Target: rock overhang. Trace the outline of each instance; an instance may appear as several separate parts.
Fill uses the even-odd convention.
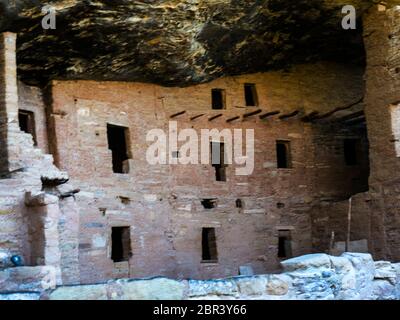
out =
[[[224,76],[288,68],[293,64],[323,60],[329,60],[361,64],[365,63],[361,22],[356,30],[342,30],[341,25],[342,14],[341,9],[344,5],[354,5],[359,16],[373,4],[373,0],[301,0],[295,1],[273,0],[181,0],[150,0],[141,2],[129,0],[89,0],[85,1],[69,0],[38,1],[33,0],[1,0],[0,5],[0,31],[8,30],[18,33],[18,71],[21,79],[28,84],[44,84],[53,79],[82,79],[150,82],[164,85],[183,86],[205,82]],[[42,7],[51,4],[56,10],[56,30],[45,30],[41,27]]]

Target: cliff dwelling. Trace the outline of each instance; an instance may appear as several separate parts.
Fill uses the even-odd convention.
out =
[[[57,286],[95,284],[114,279],[162,277],[201,280],[280,272],[284,260],[312,253],[341,254],[346,251],[368,253],[376,260],[400,261],[400,161],[400,8],[395,2],[347,1],[356,8],[357,29],[345,31],[341,26],[343,1],[143,1],[100,1],[46,1],[56,9],[56,28],[43,29],[40,24],[45,14],[34,1],[0,1],[0,269],[18,268],[10,257],[19,257],[21,264],[28,267],[52,266]]]

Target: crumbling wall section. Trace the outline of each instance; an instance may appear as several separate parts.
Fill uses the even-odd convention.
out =
[[[35,89],[30,89],[21,85],[22,91],[22,107],[19,103],[16,72],[15,34],[3,32],[0,36],[0,98],[1,146],[0,199],[0,245],[2,257],[0,268],[11,264],[10,259],[12,255],[21,255],[25,264],[33,266],[43,264],[54,267],[57,274],[57,283],[62,284],[60,253],[61,246],[58,228],[61,216],[58,196],[51,195],[50,191],[69,180],[67,174],[53,165],[53,156],[43,153],[46,149],[45,122],[39,124],[39,144],[44,150],[34,146],[32,135],[21,131],[19,127],[18,116],[18,108],[28,108],[35,111],[39,119],[43,121],[44,110],[39,91]],[[77,233],[75,233],[76,244],[77,248]]]
[[[44,101],[43,92],[41,88],[37,87],[29,86],[20,81],[18,83],[19,109],[26,111],[32,112],[34,114],[35,132],[37,147],[41,149],[45,154],[49,153],[48,147],[47,128],[46,110]]]

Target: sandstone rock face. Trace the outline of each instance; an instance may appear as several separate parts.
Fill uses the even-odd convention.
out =
[[[375,274],[373,284],[373,293],[372,291],[373,298],[380,300],[392,300],[399,299],[398,285],[399,275],[397,268],[397,266],[386,261],[376,261],[375,264]]]
[[[189,280],[189,289],[188,293],[189,297],[199,297],[211,295],[220,296],[228,296],[235,295],[238,291],[238,285],[234,281],[230,280],[221,280],[210,282],[212,281],[193,280]]]
[[[355,285],[356,299],[370,299],[372,290],[372,282],[374,278],[375,274],[375,267],[374,262],[370,254],[358,253],[344,253],[342,256],[348,259],[352,264],[355,274]]]
[[[267,285],[267,278],[262,276],[258,276],[256,277],[248,277],[240,278],[236,279],[237,284],[241,294],[247,296],[260,296],[264,294],[265,294]]]
[[[13,266],[12,265],[11,260],[10,260],[12,256],[11,252],[7,250],[0,250],[0,269]]]
[[[94,2],[57,0],[45,1],[56,9],[56,30],[45,30],[40,27],[43,16],[41,2],[25,0],[10,1],[2,0],[0,4],[0,32],[6,30],[17,32],[20,38],[18,49],[19,71],[24,81],[32,83],[45,82],[52,78],[120,80],[135,80],[174,85],[183,85],[207,81],[223,75],[263,71],[273,68],[284,68],[293,63],[303,62],[317,59],[349,61],[361,61],[363,56],[360,28],[354,32],[348,32],[340,28],[342,16],[341,9],[344,5],[355,5],[359,16],[372,4],[373,0],[307,0],[289,1],[277,0],[271,1],[225,0],[143,1],[121,0],[117,1],[99,0]]]
[[[157,278],[155,279],[147,280],[127,281],[118,283],[122,286],[122,300],[148,300],[150,299],[155,300],[179,300],[183,299],[183,295],[185,288],[185,283],[163,278]]]
[[[101,284],[97,285],[88,285],[65,287],[58,288],[48,296],[50,300],[107,300],[107,290],[105,284]]]
[[[279,296],[283,296],[287,294],[289,290],[289,287],[291,283],[291,278],[284,275],[274,275],[270,277],[266,287],[266,292],[268,295]]]
[[[296,270],[298,271],[303,270],[310,270],[310,268],[330,268],[330,260],[328,254],[309,254],[302,256],[298,257],[284,261],[281,263],[285,271],[289,272]]]
[[[185,284],[184,282],[177,281],[164,278],[154,278],[156,279],[144,280],[118,280],[114,282],[112,281],[106,284],[73,286],[67,287],[62,287],[58,288],[49,294],[48,299],[53,300],[112,300],[116,299],[121,300],[182,300],[184,296]]]
[[[50,289],[54,289],[56,285],[56,271],[54,267],[48,266],[38,266],[36,267],[23,267],[7,268],[0,272],[0,293],[21,292],[41,292]]]
[[[3,301],[12,300],[25,300],[23,301],[32,300],[39,300],[40,298],[40,294],[38,293],[11,293],[9,294],[0,294],[0,301],[5,300]]]
[[[400,298],[400,270],[399,265],[384,261],[374,262],[369,254],[357,253],[346,253],[339,257],[322,254],[312,254],[287,260],[282,263],[286,271],[281,274],[246,276],[214,280],[187,280],[180,281],[163,278],[145,279],[141,280],[123,279],[110,281],[106,284],[59,287],[54,290],[49,290],[41,296],[42,299],[63,300],[131,300],[155,299],[178,300],[186,299],[195,300],[204,300],[215,299],[222,300],[245,299],[276,300],[392,300]],[[10,295],[4,298],[12,298]]]

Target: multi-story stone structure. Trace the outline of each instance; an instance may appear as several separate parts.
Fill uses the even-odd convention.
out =
[[[0,122],[1,126],[0,189],[0,248],[22,256],[28,265],[53,265],[58,269],[59,283],[92,283],[112,278],[162,275],[178,278],[207,278],[237,275],[241,266],[251,266],[256,273],[278,270],[281,259],[306,253],[329,250],[333,231],[337,242],[346,240],[348,199],[353,196],[351,240],[367,239],[369,251],[379,258],[399,259],[398,249],[397,160],[398,77],[399,19],[399,11],[373,8],[365,21],[365,40],[368,59],[364,85],[362,68],[328,62],[299,65],[287,72],[279,71],[222,78],[209,83],[187,87],[164,87],[153,84],[120,82],[74,81],[51,81],[44,90],[17,81],[15,51],[16,34],[2,33],[0,48]],[[168,132],[171,121],[176,122],[178,130],[192,128],[200,135],[202,129],[254,129],[254,171],[248,176],[235,175],[236,164],[178,164],[150,165],[145,158],[150,142],[145,139],[149,130],[158,128]],[[178,146],[165,151],[172,159],[181,157]],[[225,143],[211,138],[208,143]]]

